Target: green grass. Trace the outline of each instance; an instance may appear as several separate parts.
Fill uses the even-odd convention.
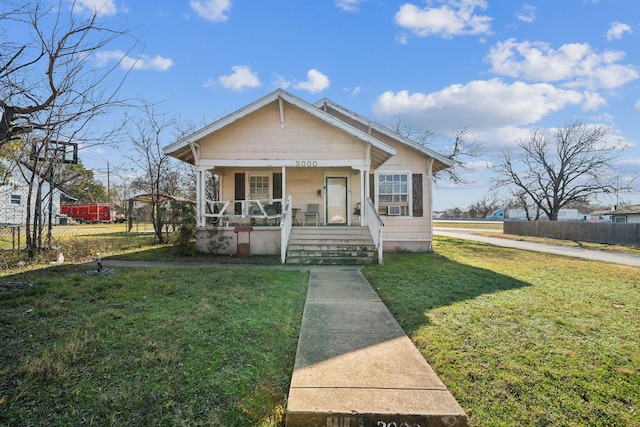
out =
[[[368,267],[364,273],[405,330],[468,414],[471,426],[640,426],[640,271],[636,268],[496,247],[480,243],[437,237],[433,254],[401,254],[385,256],[385,265]]]
[[[85,276],[86,267],[69,265],[2,276],[0,280],[32,282],[36,287],[0,296],[0,425],[176,425],[275,426],[278,410],[285,405],[306,291],[307,273],[268,267],[259,269],[177,268],[123,268],[111,276]],[[385,254],[385,265],[366,267],[365,275],[468,414],[472,426],[640,426],[640,270],[635,268],[495,247],[481,243],[436,237],[433,254]],[[181,260],[165,245],[121,258],[174,261]],[[211,255],[195,259],[218,262]],[[268,265],[272,258],[257,262]]]
[[[280,265],[280,255],[252,255],[249,257],[239,257],[227,255],[203,254],[183,255],[177,254],[175,248],[170,245],[156,245],[152,247],[143,248],[109,256],[108,259],[131,261],[177,262],[196,262],[220,264],[242,264],[265,265]]]
[[[485,229],[502,230],[503,226],[502,222],[483,221],[480,219],[473,221],[466,221],[444,220],[433,220],[433,227],[448,228],[455,228],[478,229]]]
[[[0,426],[44,425],[71,426],[88,424],[120,426],[147,425],[273,426],[277,424],[277,412],[285,403],[292,371],[307,282],[307,272],[276,269],[234,270],[210,268],[123,268],[113,275],[88,277],[79,266],[65,266],[33,271],[0,279],[33,283],[35,287],[24,291],[0,294]]]

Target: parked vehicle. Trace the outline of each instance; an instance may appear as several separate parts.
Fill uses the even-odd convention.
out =
[[[62,204],[60,208],[62,214],[66,215],[74,220],[78,222],[95,223],[101,222],[104,223],[114,222],[116,219],[116,214],[111,204],[107,203],[80,203],[78,204]]]

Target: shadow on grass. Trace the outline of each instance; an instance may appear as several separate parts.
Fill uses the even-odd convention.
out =
[[[280,260],[279,256],[273,255],[252,255],[248,257],[239,257],[227,255],[205,254],[201,254],[181,255],[177,253],[176,248],[172,245],[165,245],[151,248],[145,248],[133,252],[106,257],[105,261],[111,260],[157,262],[197,262],[217,264],[243,264],[266,265],[280,265]]]
[[[531,286],[530,284],[489,270],[463,264],[436,253],[399,253],[385,255],[385,264],[368,267],[364,271],[365,276],[408,335],[425,325],[431,324],[427,311],[463,301],[474,299],[484,295]],[[464,241],[464,250],[470,255],[485,256],[488,250],[495,252],[491,246]],[[517,257],[522,255],[515,251],[501,251],[501,257]]]

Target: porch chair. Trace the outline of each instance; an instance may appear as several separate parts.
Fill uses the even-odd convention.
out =
[[[307,217],[314,217],[315,219],[315,225],[318,226],[319,222],[319,204],[307,204],[307,209],[304,213],[304,220],[303,225],[306,226],[307,224]]]
[[[269,221],[273,219],[274,221],[274,225],[279,225],[279,216],[280,212],[278,210],[276,205],[275,204],[271,204],[269,205],[265,205],[264,208],[267,215],[267,217],[265,221],[265,225],[269,225]]]

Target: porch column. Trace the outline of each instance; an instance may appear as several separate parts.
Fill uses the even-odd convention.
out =
[[[367,213],[368,208],[367,203],[368,193],[369,195],[370,182],[369,171],[371,167],[371,145],[367,143],[365,150],[365,167],[361,171],[361,175],[363,175],[361,179],[362,184],[361,187],[361,224],[367,224]]]
[[[196,199],[197,221],[197,227],[204,227],[206,224],[205,212],[206,206],[205,175],[205,170],[202,166],[198,166],[196,172]]]
[[[360,198],[361,202],[360,213],[360,225],[366,224],[366,201],[368,185],[368,168],[365,166],[354,166],[353,168],[359,171],[360,179]]]
[[[430,232],[431,238],[433,241],[433,193],[432,189],[433,185],[433,165],[434,161],[433,157],[428,159],[427,170],[428,187],[429,195],[429,204],[428,211],[424,208],[424,213],[429,216]]]
[[[287,196],[286,187],[286,166],[282,165],[282,195],[283,201],[281,204],[281,214],[285,214]]]

